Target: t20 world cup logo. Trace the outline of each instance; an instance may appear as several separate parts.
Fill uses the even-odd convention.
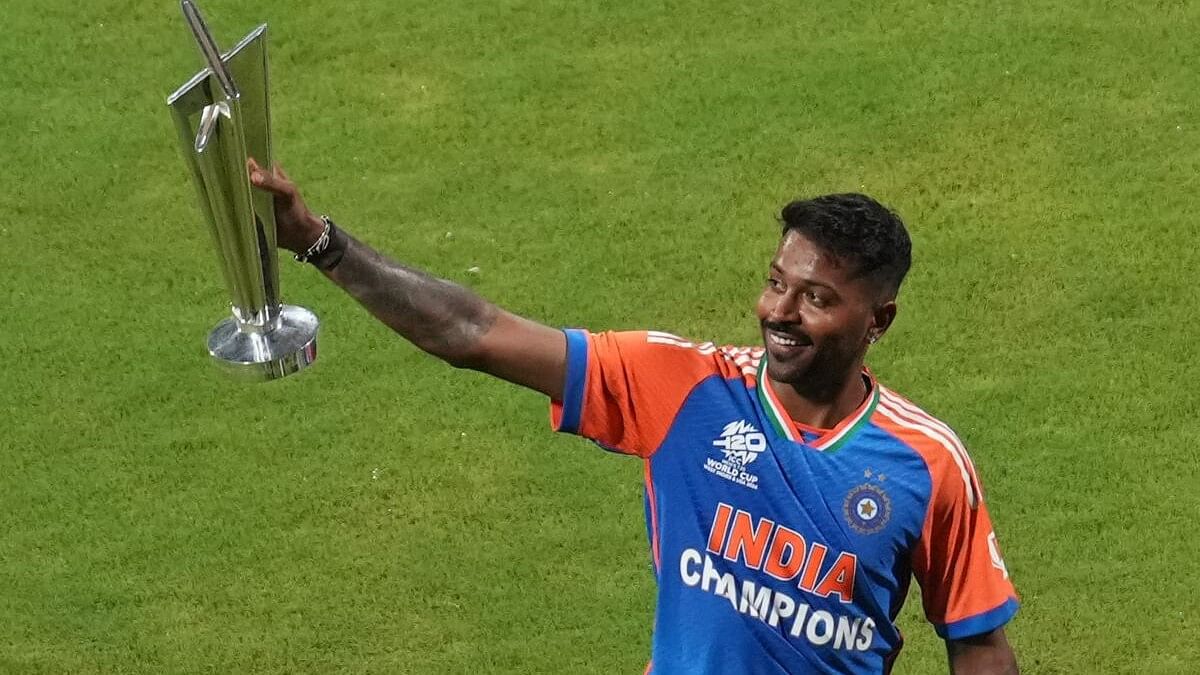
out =
[[[712,442],[714,446],[722,449],[726,462],[739,466],[745,466],[753,462],[766,448],[767,444],[765,436],[752,425],[744,420],[739,420],[725,425],[720,437]]]

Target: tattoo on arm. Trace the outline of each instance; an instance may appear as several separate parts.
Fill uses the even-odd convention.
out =
[[[343,231],[347,241],[344,256],[336,267],[324,274],[354,298],[379,320],[423,350],[458,367],[473,367],[477,365],[476,347],[501,313],[498,307],[459,285],[394,261],[355,239]]]

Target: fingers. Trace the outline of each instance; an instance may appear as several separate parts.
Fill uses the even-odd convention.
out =
[[[289,194],[293,188],[290,180],[277,170],[269,172],[264,169],[252,158],[247,159],[247,168],[251,183],[256,187],[267,190],[273,193],[283,195]]]

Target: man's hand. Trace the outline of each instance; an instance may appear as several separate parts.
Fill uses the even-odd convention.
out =
[[[269,172],[261,167],[252,157],[247,160],[247,167],[252,185],[273,194],[277,229],[277,245],[298,254],[306,251],[320,236],[324,228],[324,223],[307,208],[297,188],[281,166],[277,164]]]
[[[967,638],[946,641],[951,675],[1018,675],[1019,671],[1013,651],[1002,628],[998,628],[990,632]]]

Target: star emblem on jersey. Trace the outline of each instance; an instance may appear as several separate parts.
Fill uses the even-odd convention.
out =
[[[844,514],[847,522],[853,530],[861,534],[874,534],[880,532],[890,520],[891,510],[890,496],[880,487],[869,483],[860,485],[854,488],[846,495],[843,506]]]
[[[752,489],[757,489],[758,476],[747,469],[767,447],[766,437],[753,425],[742,419],[726,424],[718,437],[711,444],[721,450],[722,458],[707,457],[704,466],[705,470],[722,478]]]

